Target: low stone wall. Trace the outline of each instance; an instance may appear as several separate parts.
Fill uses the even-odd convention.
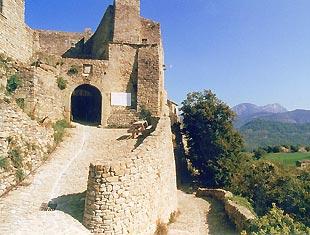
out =
[[[170,121],[166,116],[160,119],[156,129],[150,136],[123,161],[106,163],[98,162],[90,165],[90,167],[84,216],[84,225],[92,232],[99,234],[141,234],[145,235],[154,233],[156,229],[156,223],[159,221],[167,223],[172,213],[177,210],[177,199],[176,176]]]
[[[0,114],[1,112],[0,121],[0,196],[1,196],[34,170],[40,166],[44,161],[46,156],[51,149],[54,143],[52,130],[40,126],[37,122],[32,120],[19,108],[16,105],[11,99],[11,101],[6,98],[0,96]]]
[[[251,220],[255,219],[256,217],[250,210],[245,207],[238,204],[230,199],[234,196],[231,192],[220,189],[203,189],[201,188],[197,190],[196,196],[201,197],[212,197],[222,202],[223,202],[225,209],[226,214],[227,214],[233,223],[235,224],[238,231],[242,231],[245,227],[248,221]]]

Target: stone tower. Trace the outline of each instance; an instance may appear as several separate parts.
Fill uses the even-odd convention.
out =
[[[114,5],[115,11],[114,26],[114,30],[113,41],[116,42],[128,43],[132,44],[136,44],[140,42],[141,23],[140,16],[140,0],[115,0]]]

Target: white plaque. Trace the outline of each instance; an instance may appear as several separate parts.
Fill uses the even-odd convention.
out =
[[[131,93],[114,92],[112,93],[111,94],[111,105],[114,106],[131,106]]]

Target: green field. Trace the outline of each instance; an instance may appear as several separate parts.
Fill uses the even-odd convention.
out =
[[[300,160],[310,160],[310,153],[272,153],[264,156],[263,159],[267,160],[276,161],[286,166],[296,166],[296,162]]]

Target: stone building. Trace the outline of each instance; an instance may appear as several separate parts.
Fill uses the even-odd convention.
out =
[[[0,27],[1,34],[0,39],[0,52],[24,63],[34,65],[26,71],[24,86],[19,94],[20,98],[25,99],[26,111],[39,119],[47,119],[56,120],[64,117],[69,120],[99,124],[106,126],[125,126],[138,119],[139,112],[143,109],[149,110],[153,116],[160,116],[163,108],[167,101],[164,86],[163,53],[160,28],[159,24],[140,16],[140,0],[115,0],[113,5],[108,7],[97,29],[93,34],[90,30],[80,33],[72,33],[30,29],[24,22],[24,0],[1,0]],[[60,79],[66,83],[66,89],[59,90],[56,83]]]

